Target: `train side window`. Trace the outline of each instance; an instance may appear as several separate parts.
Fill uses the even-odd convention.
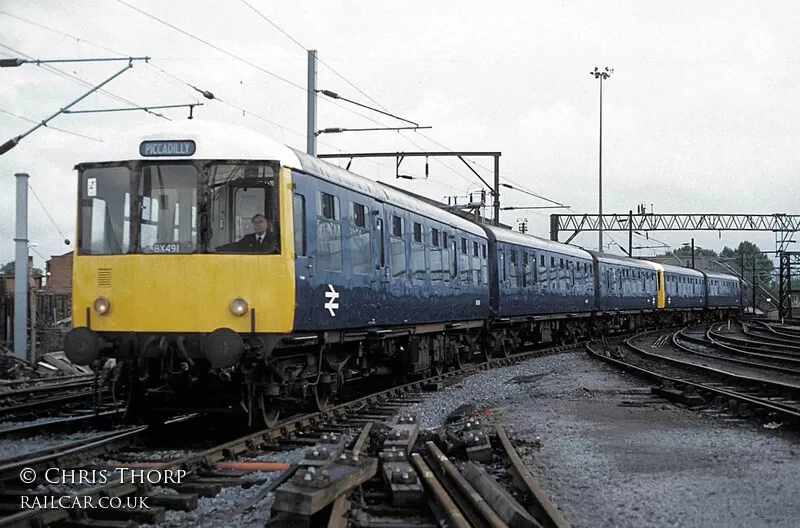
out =
[[[425,259],[425,247],[423,243],[412,242],[411,247],[411,259],[410,263],[412,278],[417,281],[424,281],[427,273]]]
[[[477,285],[482,285],[481,266],[480,253],[479,249],[479,245],[477,241],[473,241],[472,263],[472,267],[473,283]]]
[[[371,234],[366,223],[366,210],[365,206],[354,202],[351,206],[351,261],[352,269],[354,274],[368,275],[372,273],[372,259]]]
[[[317,247],[320,270],[333,271],[342,271],[342,237],[339,204],[339,197],[319,191],[319,205],[317,223]]]
[[[406,259],[405,242],[403,228],[403,219],[398,216],[392,215],[392,230],[390,238],[391,262],[392,273],[393,277],[402,277],[407,275],[406,264]]]
[[[519,287],[518,281],[517,264],[517,253],[515,249],[511,249],[509,255],[509,276],[511,285],[515,287]]]
[[[557,283],[557,274],[556,261],[555,257],[551,256],[550,258],[549,277],[550,289],[556,289]]]
[[[440,230],[436,228],[431,228],[430,233],[430,248],[428,248],[428,257],[430,269],[431,282],[441,282],[443,273],[442,251],[440,247]]]
[[[526,252],[522,252],[522,287],[525,288],[528,286],[528,277],[530,272],[529,265],[529,254]]]
[[[430,274],[432,282],[442,282],[443,278],[443,264],[442,249],[437,247],[433,247],[429,249]]]
[[[306,221],[305,198],[303,195],[297,194],[293,194],[293,201],[294,235],[295,252],[296,256],[306,256],[306,246],[307,242],[306,229]]]
[[[453,272],[451,268],[452,264],[450,248],[448,241],[448,236],[446,232],[441,232],[442,250],[442,273],[444,282],[450,282]]]
[[[488,272],[487,249],[487,245],[482,243],[482,253],[481,266],[482,284],[488,284]]]
[[[468,240],[462,237],[461,240],[460,263],[460,268],[459,266],[461,281],[465,284],[470,284],[471,280],[470,259],[468,251]]]
[[[413,241],[417,243],[421,243],[423,242],[422,233],[422,226],[420,223],[414,222],[413,225]]]

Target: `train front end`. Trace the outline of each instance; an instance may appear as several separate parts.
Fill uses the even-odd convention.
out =
[[[215,124],[209,128],[192,123],[169,125],[165,131],[136,137],[103,161],[78,164],[77,248],[73,274],[73,328],[65,338],[65,352],[70,361],[100,369],[110,357],[116,359],[117,377],[130,389],[129,412],[133,415],[152,408],[188,410],[238,410],[260,400],[267,413],[269,395],[253,388],[267,386],[263,366],[272,343],[291,332],[294,318],[294,266],[290,171],[283,168],[292,152],[276,143]]]

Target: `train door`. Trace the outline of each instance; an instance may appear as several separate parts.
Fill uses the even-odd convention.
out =
[[[664,273],[662,269],[658,269],[656,274],[657,290],[657,307],[661,309],[665,308],[666,304],[666,286],[664,278]]]
[[[385,300],[389,292],[389,288],[391,281],[391,272],[388,264],[387,251],[387,233],[382,204],[378,204],[378,208],[373,210],[372,215],[372,228],[373,232],[372,241],[372,253],[374,265],[374,272],[372,280],[372,289],[376,299],[374,320],[376,324],[382,324],[386,322],[387,318],[387,313]]]
[[[311,243],[310,236],[313,232],[314,220],[314,215],[310,213],[309,205],[313,208],[313,194],[303,187],[302,180],[295,182],[295,190],[292,199],[295,263],[295,329],[312,328],[311,314],[312,292],[315,281],[315,259],[310,253]]]

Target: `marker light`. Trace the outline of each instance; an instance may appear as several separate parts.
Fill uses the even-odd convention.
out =
[[[110,303],[108,299],[102,297],[98,297],[94,302],[93,306],[95,311],[100,315],[104,315],[108,313],[110,309]]]
[[[238,298],[232,302],[231,306],[231,310],[234,315],[239,316],[245,315],[248,311],[248,307],[247,302],[242,299]]]

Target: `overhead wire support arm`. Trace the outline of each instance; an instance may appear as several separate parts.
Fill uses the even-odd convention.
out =
[[[520,206],[502,207],[501,210],[528,210],[549,209],[568,209],[572,206],[564,205],[559,205],[557,206]]]
[[[478,176],[481,181],[491,190],[494,196],[493,207],[494,217],[493,219],[494,225],[500,225],[499,221],[500,205],[500,170],[499,163],[502,152],[494,151],[436,151],[434,152],[422,151],[420,152],[379,152],[345,153],[318,154],[317,157],[321,159],[328,158],[351,158],[348,167],[354,158],[396,158],[398,168],[397,177],[404,178],[404,176],[399,174],[399,165],[404,157],[459,157],[464,161],[462,157],[491,157],[494,161],[494,186],[488,185],[483,179]]]
[[[24,133],[9,140],[0,146],[0,155],[4,154],[13,148],[24,138],[42,126],[47,126],[47,123],[76,104],[101,88],[134,66],[131,59],[127,66],[117,72],[98,85],[94,87],[84,94],[49,117],[45,119]]]
[[[327,133],[327,134],[336,133],[349,132],[372,131],[397,130],[408,130],[427,129],[431,129],[431,126],[416,126],[412,127],[386,127],[364,128],[327,128],[316,131],[315,136]]]
[[[50,59],[46,60],[30,59],[12,58],[0,59],[0,67],[18,67],[24,64],[33,64],[68,63],[91,62],[127,61],[142,60],[147,61],[151,60],[149,56],[143,57],[124,57],[102,58],[68,59]]]
[[[111,112],[133,111],[140,110],[147,111],[159,109],[178,108],[183,108],[187,107],[190,108],[190,113],[189,120],[193,117],[192,113],[195,106],[202,106],[204,103],[191,103],[189,104],[161,105],[153,106],[130,107],[124,108],[99,109],[79,110],[66,110],[62,113],[69,114],[96,113]]]
[[[342,97],[336,93],[329,90],[319,89],[321,90],[316,90],[317,93],[321,93],[326,96],[333,99],[339,99],[364,108],[393,118],[402,121],[418,126],[418,123],[399,117],[387,112],[362,104]],[[418,127],[420,128],[427,128],[425,127]]]

